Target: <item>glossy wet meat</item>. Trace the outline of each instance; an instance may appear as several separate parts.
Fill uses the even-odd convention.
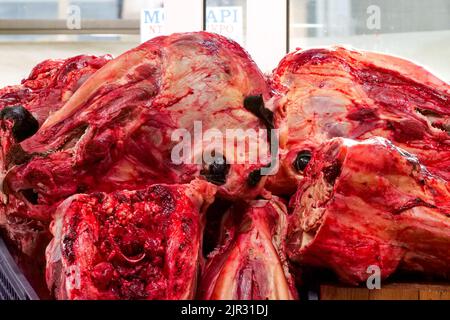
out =
[[[15,194],[10,194],[7,185],[3,180],[8,171],[18,163],[27,162],[30,157],[22,151],[19,143],[35,134],[38,129],[50,114],[58,110],[88,78],[109,61],[111,57],[107,55],[98,57],[89,55],[80,55],[71,58],[56,60],[45,60],[34,67],[29,76],[18,85],[10,86],[0,89],[0,228],[4,228],[7,235],[17,247],[18,251],[28,256],[34,256],[38,251],[41,256],[46,245],[48,231],[46,224],[36,220],[28,214],[27,202],[37,203],[37,195],[31,187]],[[44,208],[40,215],[49,216],[49,211]],[[36,215],[40,210],[36,210]]]
[[[120,191],[109,194],[102,193],[82,194],[71,197],[60,205],[51,228],[54,238],[47,249],[47,281],[49,288],[57,299],[190,299],[194,297],[201,252],[202,230],[202,215],[214,195],[215,187],[202,181],[195,181],[188,185],[153,185],[144,190],[132,191]]]
[[[382,138],[375,138],[359,142],[347,139],[337,138],[322,145],[317,151],[306,171],[296,194],[290,201],[294,211],[290,218],[288,245],[289,258],[302,264],[329,268],[336,272],[342,281],[352,284],[358,284],[365,281],[371,273],[367,273],[370,266],[379,266],[383,280],[397,270],[420,273],[448,279],[450,275],[450,186],[444,179],[433,175],[411,154],[394,146],[391,142]]]
[[[47,118],[51,114],[63,106],[80,86],[93,74],[112,58],[108,55],[99,57],[86,55],[80,55],[71,58],[58,60],[46,60],[35,66],[28,77],[19,85],[10,86],[0,89],[0,132],[1,138],[0,163],[3,174],[13,165],[15,161],[20,162],[25,160],[16,144],[35,134],[39,127]]]
[[[303,160],[299,164],[298,159],[302,153],[314,151],[320,144],[334,137],[342,137],[361,140],[376,136],[386,137],[396,145],[414,154],[434,173],[450,179],[450,91],[450,86],[434,76],[421,67],[402,59],[385,55],[353,50],[338,47],[331,49],[320,49],[300,50],[287,55],[275,70],[271,79],[272,84],[280,94],[277,100],[276,125],[281,131],[280,143],[282,148],[281,167],[277,176],[269,181],[268,188],[277,193],[292,194],[301,179],[305,165]]]
[[[102,56],[80,55],[65,59],[51,60],[46,60],[35,66],[28,77],[22,81],[20,85],[7,86],[7,87],[0,89],[0,109],[20,105],[24,106],[38,120],[39,124],[43,123],[51,113],[57,111],[91,75],[112,59],[109,55]]]
[[[340,48],[301,50],[285,56],[268,81],[241,46],[219,35],[200,32],[157,37],[112,60],[108,57],[79,56],[63,60],[48,60],[38,65],[21,85],[0,89],[0,226],[20,251],[38,263],[48,239],[48,223],[54,237],[46,251],[46,280],[51,293],[58,299],[296,299],[297,295],[287,258],[296,265],[331,268],[345,283],[358,284],[368,279],[368,266],[380,266],[383,280],[399,269],[444,278],[449,278],[450,213],[450,92],[449,85],[413,63],[389,56]],[[260,172],[270,161],[267,129],[280,129],[280,171],[268,179]],[[289,217],[282,200],[266,191],[264,187],[278,196],[291,196],[292,213]],[[215,205],[203,214],[217,193]],[[202,252],[209,253],[204,262]]]
[[[225,134],[227,129],[266,129],[265,122],[243,106],[247,96],[260,96],[263,102],[269,98],[270,90],[261,72],[243,49],[232,41],[217,35],[201,32],[159,37],[149,41],[111,61],[81,86],[59,111],[53,113],[42,125],[37,133],[20,144],[27,158],[10,170],[5,180],[9,192],[24,201],[26,209],[22,214],[47,221],[55,205],[74,193],[144,188],[153,183],[187,183],[196,177],[200,176],[218,185],[222,196],[230,198],[253,198],[261,192],[265,177],[248,178],[266,163],[267,152],[253,163],[249,155],[249,146],[267,144],[267,134],[242,141],[246,147],[243,163],[232,163],[238,159],[237,149],[225,147]],[[200,142],[194,128],[201,121],[200,135],[210,129],[216,129],[224,138],[218,137],[214,145],[206,139]],[[218,159],[227,161],[227,165],[202,163],[202,150]],[[182,137],[191,144],[192,157],[186,152],[175,149]],[[173,159],[172,151],[182,156],[182,164]],[[22,193],[32,189],[32,201]],[[222,145],[224,150],[215,150],[218,144]],[[176,129],[186,129],[178,136]],[[198,159],[200,163],[184,164]]]
[[[220,244],[209,256],[201,278],[198,293],[199,299],[230,300],[264,300],[268,299],[283,300],[296,299],[297,295],[293,280],[289,272],[285,252],[285,240],[287,228],[287,217],[285,205],[275,197],[271,200],[257,200],[244,204],[235,204],[225,215],[223,219],[219,237]]]

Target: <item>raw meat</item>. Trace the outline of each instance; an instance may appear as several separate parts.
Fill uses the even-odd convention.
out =
[[[216,300],[231,299],[235,300],[274,299],[281,300],[296,299],[297,295],[293,280],[289,272],[285,252],[285,240],[287,229],[287,218],[285,205],[275,197],[271,200],[257,200],[244,204],[237,204],[228,211],[224,217],[220,234],[220,246],[210,254],[204,271],[202,275],[199,291],[199,299]]]
[[[204,210],[212,200],[216,187],[204,181],[194,181],[189,185],[154,185],[140,191],[120,191],[109,194],[99,193],[74,195],[62,203],[58,208],[51,229],[54,237],[47,249],[47,281],[49,288],[57,299],[193,299],[195,292],[198,268],[200,260]]]
[[[109,55],[102,56],[80,55],[71,58],[55,60],[45,60],[34,67],[27,79],[24,79],[20,85],[10,86],[0,89],[0,109],[20,105],[26,108],[41,125],[51,113],[57,111],[91,75],[112,59]]]
[[[300,50],[286,56],[272,75],[272,83],[281,96],[276,100],[277,110],[275,115],[276,127],[280,127],[281,163],[278,175],[270,179],[267,187],[276,193],[290,194],[294,192],[313,151],[322,143],[334,137],[341,137],[362,140],[375,136],[385,137],[398,146],[416,155],[423,164],[432,172],[450,179],[450,86],[415,64],[398,58],[380,54],[350,50],[340,47],[330,49],[320,49]]]
[[[63,60],[47,60],[40,63],[33,69],[28,78],[23,80],[20,85],[10,86],[0,89],[0,146],[0,164],[3,175],[9,168],[12,158],[18,161],[25,159],[16,159],[21,157],[20,149],[15,145],[33,135],[52,112],[58,110],[89,77],[109,61],[112,57],[108,56],[95,57],[97,56],[80,55]]]
[[[0,89],[0,227],[31,264],[26,266],[37,274],[49,236],[50,221],[53,238],[46,252],[46,282],[53,296],[60,299],[298,299],[286,255],[294,265],[331,268],[345,282],[356,285],[368,279],[368,266],[379,266],[383,280],[398,270],[450,278],[450,248],[450,86],[411,62],[389,56],[340,48],[303,50],[285,56],[268,81],[241,46],[219,35],[200,32],[157,37],[113,60],[109,57],[79,56],[64,60],[48,60],[38,65],[21,85]],[[262,173],[272,159],[267,130],[280,129],[280,171],[268,180]],[[265,191],[264,187],[280,196],[291,196],[292,214],[288,216],[283,200]],[[209,253],[204,264],[202,251]],[[215,205],[205,212],[214,199]]]
[[[398,269],[414,273],[420,273],[445,278],[450,278],[450,185],[443,179],[433,175],[421,164],[416,157],[397,147],[384,138],[374,138],[360,142],[336,137],[319,148],[314,155],[299,186],[296,196],[291,199],[294,210],[290,218],[288,248],[289,258],[305,265],[324,267],[334,270],[342,281],[352,284],[357,284],[366,280],[371,273],[367,273],[370,266],[376,266],[380,268],[383,280]]]
[[[234,148],[223,148],[223,154],[211,146],[211,141],[195,142],[192,149],[193,155],[181,153],[185,160],[201,159],[201,149],[208,151],[215,159],[213,163],[199,164],[175,163],[171,156],[174,147],[180,143],[171,139],[176,129],[184,129],[192,139],[196,138],[194,130],[196,120],[201,122],[203,131],[216,128],[224,136],[215,141],[223,145],[225,141],[225,131],[229,129],[266,129],[266,122],[255,115],[262,110],[271,114],[262,104],[270,97],[270,91],[264,77],[245,51],[238,44],[220,36],[203,32],[172,35],[153,39],[109,62],[82,85],[61,109],[51,114],[36,134],[21,143],[21,147],[25,152],[28,158],[9,171],[5,180],[8,192],[16,196],[17,201],[10,205],[25,216],[48,221],[55,205],[75,193],[104,192],[144,188],[153,183],[187,183],[200,175],[220,186],[219,191],[223,196],[233,198],[252,198],[261,193],[265,178],[260,175],[261,168],[267,164],[268,151],[257,162],[251,162],[250,154],[251,139],[260,149],[267,145],[267,134],[242,141],[246,147],[244,163],[230,163],[236,157],[238,151]]]
[[[36,248],[45,248],[48,233],[46,224],[28,217],[26,205],[13,194],[6,196],[7,186],[3,184],[3,179],[8,170],[13,166],[12,160],[17,162],[26,161],[27,157],[22,151],[18,143],[33,135],[50,114],[59,109],[88,78],[112,58],[108,55],[99,57],[87,55],[81,55],[62,60],[47,60],[40,63],[33,69],[28,78],[23,80],[21,84],[0,89],[0,228],[4,228],[8,237],[18,247],[19,251],[29,256],[34,256]],[[24,190],[24,195],[32,200],[35,196],[32,189]],[[45,211],[44,216],[49,214]]]

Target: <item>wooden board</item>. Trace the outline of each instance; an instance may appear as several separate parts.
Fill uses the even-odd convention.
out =
[[[320,286],[319,299],[324,300],[450,300],[450,284],[429,284],[399,283],[394,283],[392,284],[382,285],[381,289],[376,289],[370,290],[366,288],[356,287],[347,287],[330,284],[325,284]]]

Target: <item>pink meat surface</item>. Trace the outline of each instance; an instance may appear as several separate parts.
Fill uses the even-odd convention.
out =
[[[79,87],[100,68],[113,58],[107,55],[99,57],[87,55],[81,55],[59,60],[46,60],[38,64],[31,72],[28,78],[24,79],[20,85],[10,86],[0,89],[0,227],[5,229],[6,235],[17,247],[19,251],[29,256],[34,256],[36,248],[41,248],[46,245],[48,231],[45,223],[28,217],[25,203],[13,194],[9,194],[8,186],[4,181],[4,176],[15,166],[14,161],[19,162],[27,160],[27,156],[21,149],[19,143],[35,133],[49,115],[55,112],[64,105]],[[24,195],[32,199],[35,195],[30,188]],[[48,215],[47,210],[41,215]],[[43,260],[37,257],[36,261]]]
[[[202,275],[198,294],[201,299],[213,300],[264,300],[268,299],[277,300],[288,300],[297,298],[297,294],[293,279],[289,272],[285,251],[285,244],[287,229],[287,219],[286,206],[275,197],[271,200],[257,200],[243,204],[237,204],[228,211],[223,218],[220,234],[219,246],[209,255],[205,269]]]
[[[172,150],[180,143],[172,136],[177,129],[185,129],[190,138],[195,139],[194,127],[197,121],[201,122],[203,134],[207,129],[215,129],[224,136],[218,139],[218,143],[225,144],[225,134],[228,129],[255,130],[266,129],[266,123],[257,117],[256,109],[270,111],[262,105],[270,96],[270,90],[263,75],[247,54],[238,44],[220,36],[203,32],[158,37],[147,42],[109,62],[85,82],[65,104],[62,108],[50,115],[35,134],[21,143],[22,158],[12,156],[12,162],[19,162],[8,173],[5,179],[8,193],[15,196],[16,201],[9,205],[24,216],[48,221],[56,205],[74,193],[111,192],[116,190],[144,188],[152,183],[186,183],[200,176],[220,186],[218,191],[222,196],[232,198],[252,198],[261,193],[265,178],[260,175],[260,169],[268,163],[262,159],[253,162],[249,155],[250,139],[244,141],[245,155],[243,163],[232,163],[232,159],[237,159],[238,149],[225,147],[221,150],[211,146],[211,141],[201,141],[192,146],[192,154],[183,154],[183,161],[201,158],[201,149],[215,155],[217,159],[214,163],[202,164],[176,163],[172,157]],[[267,144],[267,135],[251,138],[258,141],[257,148]],[[250,96],[259,103],[251,109],[244,102]],[[227,163],[219,163],[225,158]]]
[[[282,150],[281,165],[278,175],[270,179],[268,188],[277,193],[290,194],[294,192],[313,151],[321,144],[335,137],[341,137],[362,140],[375,136],[385,137],[398,146],[416,155],[422,163],[432,172],[450,179],[450,86],[434,76],[421,67],[403,59],[381,54],[352,50],[339,47],[331,49],[320,49],[300,50],[287,55],[280,63],[272,76],[272,84],[280,94],[277,100],[276,125],[281,131],[280,141]]]
[[[290,219],[288,242],[288,252],[291,259],[302,264],[329,268],[337,273],[342,281],[352,284],[356,284],[366,281],[369,275],[368,270],[370,266],[380,267],[382,279],[385,279],[397,270],[419,273],[445,278],[450,277],[450,188],[447,181],[430,173],[415,157],[382,138],[375,138],[359,142],[341,138],[335,138],[318,148],[295,195],[291,200],[294,209]]]

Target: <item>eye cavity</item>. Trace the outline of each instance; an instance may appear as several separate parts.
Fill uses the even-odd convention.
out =
[[[12,130],[13,135],[16,141],[17,142],[21,142],[35,134],[38,130],[39,126],[38,122],[29,111],[20,105],[15,106],[3,108],[0,112],[0,120],[12,120],[14,123]]]
[[[304,171],[307,166],[309,163],[312,157],[312,155],[311,151],[307,150],[303,150],[298,153],[296,158],[293,163],[293,166],[298,172],[303,171]]]

